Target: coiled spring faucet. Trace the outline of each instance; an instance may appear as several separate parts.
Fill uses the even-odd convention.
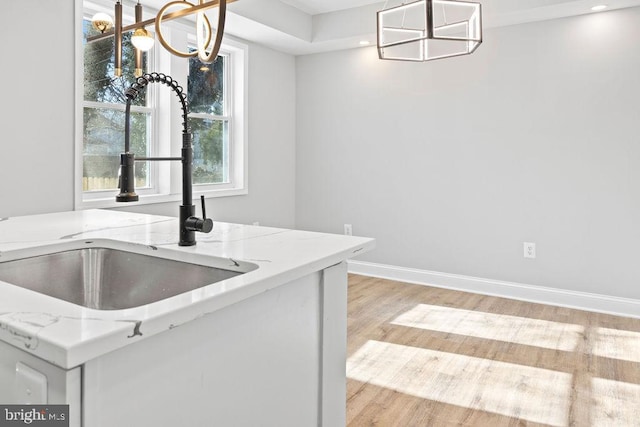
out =
[[[195,232],[209,233],[213,228],[213,220],[206,218],[204,196],[201,196],[201,202],[203,218],[195,217],[195,207],[192,200],[192,169],[193,159],[192,136],[188,124],[188,106],[186,96],[182,87],[171,77],[161,73],[152,72],[138,77],[133,85],[125,91],[126,100],[125,119],[125,152],[120,155],[120,192],[116,197],[116,202],[134,202],[140,200],[135,191],[135,180],[134,175],[135,161],[182,161],[182,204],[179,211],[179,246],[191,246],[196,245]],[[176,94],[180,100],[183,120],[181,157],[137,157],[130,150],[130,117],[131,103],[144,88],[151,83],[162,83],[170,87]]]

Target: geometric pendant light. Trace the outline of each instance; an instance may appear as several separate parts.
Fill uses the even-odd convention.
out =
[[[420,0],[384,9],[377,13],[377,42],[379,58],[388,60],[427,61],[436,59],[469,54],[475,51],[482,41],[482,28],[481,5],[474,2],[445,0]]]

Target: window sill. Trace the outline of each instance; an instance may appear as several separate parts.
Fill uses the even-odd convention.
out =
[[[123,207],[130,204],[139,205],[147,205],[165,203],[182,203],[182,194],[158,194],[140,195],[139,202],[125,203],[119,203],[114,200],[118,190],[114,190],[112,194],[107,195],[103,198],[98,198],[83,200],[76,202],[75,210],[79,210]],[[215,190],[199,191],[194,187],[193,197],[194,205],[198,203],[197,199],[203,194],[207,199],[211,198],[237,196],[248,194],[248,188],[231,188]]]

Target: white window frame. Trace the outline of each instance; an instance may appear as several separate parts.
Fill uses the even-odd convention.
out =
[[[229,69],[225,83],[225,116],[220,117],[228,119],[229,163],[229,183],[213,184],[198,184],[193,186],[194,200],[204,194],[205,198],[248,195],[248,127],[247,123],[248,46],[225,35],[220,53],[226,56]],[[82,187],[83,175],[83,110],[86,105],[107,105],[102,103],[84,102],[84,59],[82,39],[82,19],[99,11],[112,14],[113,1],[100,0],[86,1],[76,0],[76,7],[76,112],[75,141],[75,210],[98,208],[122,207],[129,204],[115,202],[116,191],[111,190],[105,191],[84,192]],[[159,84],[153,84],[146,87],[150,101],[156,105],[152,107],[152,123],[149,142],[152,156],[179,156],[182,143],[181,133],[182,125],[181,111],[172,90]],[[141,188],[135,190],[141,198],[136,204],[150,204],[182,201],[181,162],[150,162],[149,178],[153,188],[149,189]],[[157,41],[149,58],[150,71],[157,70],[173,77],[186,89],[187,81],[185,77],[188,73],[188,60],[171,55]],[[185,51],[193,36],[194,26],[186,22],[173,21],[165,23],[164,35],[177,47]],[[133,7],[124,4],[125,24],[129,18],[125,14],[133,14]],[[145,18],[157,12],[145,7]],[[149,108],[132,106],[132,110],[146,110]],[[194,113],[193,118],[200,116]],[[161,119],[169,116],[169,120]]]

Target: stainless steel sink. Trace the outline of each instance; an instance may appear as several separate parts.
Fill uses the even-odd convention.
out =
[[[18,286],[92,309],[108,310],[132,308],[158,301],[248,272],[257,268],[255,264],[235,260],[198,255],[150,246],[132,244],[109,240],[99,240],[38,248],[31,250],[3,252],[0,264],[0,280]]]

